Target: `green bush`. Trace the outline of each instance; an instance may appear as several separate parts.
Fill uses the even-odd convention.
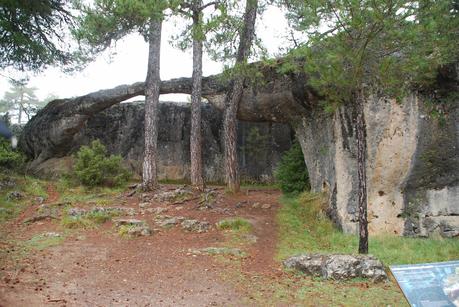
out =
[[[18,169],[19,168],[24,164],[25,160],[25,156],[18,150],[11,147],[11,142],[1,137],[0,138],[0,168],[14,169]]]
[[[300,146],[298,142],[294,142],[291,148],[286,152],[284,154],[275,173],[275,177],[279,184],[281,189],[285,193],[298,193],[308,189],[310,189],[309,177],[307,169],[304,161],[304,157]]]
[[[108,156],[105,146],[98,140],[94,140],[89,146],[82,146],[78,152],[76,153],[75,172],[77,179],[84,185],[92,187],[101,185],[114,186],[119,186],[124,184],[130,179],[130,173],[124,168],[121,165],[122,158],[119,156]]]

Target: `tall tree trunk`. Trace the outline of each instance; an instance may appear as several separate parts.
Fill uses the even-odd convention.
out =
[[[238,74],[233,80],[225,99],[224,125],[225,157],[225,170],[227,187],[229,191],[235,193],[240,190],[239,170],[237,154],[237,115],[239,104],[243,91],[244,77]],[[246,5],[244,17],[244,24],[241,36],[236,59],[235,67],[241,67],[247,62],[254,34],[258,4],[258,0],[246,0]]]
[[[359,217],[359,253],[364,254],[368,254],[368,231],[367,208],[367,198],[366,175],[366,153],[367,149],[366,140],[366,125],[364,115],[364,96],[363,89],[358,89],[356,97],[356,110],[357,108],[356,121],[357,147],[358,177],[358,195]]]
[[[22,116],[23,110],[22,103],[19,103],[18,116],[18,124],[20,125],[22,121]]]
[[[147,75],[145,85],[145,142],[143,168],[143,188],[146,190],[153,190],[158,186],[157,175],[157,156],[158,120],[159,104],[160,86],[161,82],[160,77],[160,48],[161,42],[162,20],[160,19],[152,18],[150,22],[149,35],[149,51]]]
[[[204,189],[203,171],[202,150],[201,119],[201,104],[202,82],[202,52],[203,43],[200,34],[195,33],[193,41],[193,67],[192,82],[191,105],[191,122],[190,145],[191,167],[191,183],[194,188],[201,191]],[[201,19],[201,12],[199,11],[202,1],[200,0],[194,0],[193,3],[194,8],[193,13],[193,25],[196,29],[200,27]]]

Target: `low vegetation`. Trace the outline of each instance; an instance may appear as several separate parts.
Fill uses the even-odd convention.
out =
[[[104,185],[107,186],[121,186],[126,184],[130,177],[130,173],[121,165],[122,160],[121,156],[108,155],[105,147],[99,140],[95,140],[88,146],[82,146],[75,156],[75,175],[81,184],[91,187]]]
[[[283,155],[275,174],[276,179],[282,191],[287,194],[294,193],[299,193],[306,190],[310,189],[309,177],[307,169],[305,163],[303,154],[300,146],[298,142],[294,142],[291,148]]]
[[[90,212],[80,215],[72,216],[67,214],[62,217],[61,221],[61,225],[65,228],[72,229],[76,229],[80,228],[84,229],[88,229],[96,227],[99,225],[111,220],[113,217],[119,214],[115,212],[102,212]]]
[[[15,170],[19,169],[22,167],[25,160],[23,153],[16,149],[12,149],[10,142],[2,137],[0,137],[0,172],[2,169]]]
[[[13,172],[0,174],[0,224],[15,217],[31,203],[38,202],[38,198],[46,199],[48,196],[46,190],[47,182],[32,177],[15,175]]]
[[[284,196],[281,200],[283,204],[278,214],[278,223],[280,228],[278,253],[277,258],[280,260],[299,253],[356,253],[358,244],[358,236],[345,234],[338,230],[325,215],[324,210],[326,203],[321,195],[306,192],[298,197],[292,197]],[[458,239],[431,238],[413,238],[388,236],[370,236],[369,245],[369,252],[380,259],[386,265],[431,262],[459,259],[459,243]]]
[[[228,218],[230,219],[225,219],[218,222],[217,225],[218,229],[242,232],[250,232],[252,228],[252,226],[250,222],[242,218]]]

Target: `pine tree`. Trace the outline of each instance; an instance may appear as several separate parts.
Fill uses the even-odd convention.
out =
[[[165,17],[165,10],[174,6],[174,2],[165,0],[149,1],[133,0],[129,1],[119,0],[108,1],[104,0],[95,0],[93,5],[84,5],[80,3],[79,8],[83,13],[78,22],[78,26],[73,33],[82,45],[90,47],[84,51],[89,55],[94,55],[108,48],[114,42],[133,32],[138,32],[143,35],[149,45],[147,73],[145,87],[145,143],[143,167],[143,186],[145,190],[153,190],[158,186],[157,173],[157,156],[158,120],[160,85],[160,54],[162,23]]]
[[[422,86],[433,83],[440,67],[457,60],[459,55],[459,27],[458,8],[453,1],[447,0],[414,2],[405,0],[357,1],[340,0],[336,1],[316,0],[308,1],[290,0],[280,2],[288,8],[287,16],[296,29],[307,34],[308,40],[300,47],[292,51],[291,59],[302,57],[305,72],[309,74],[309,82],[324,99],[329,110],[334,110],[338,105],[343,104],[355,109],[355,127],[357,143],[359,218],[359,253],[368,253],[367,199],[366,188],[366,147],[364,107],[367,96],[373,92],[378,91],[399,100],[415,86]]]

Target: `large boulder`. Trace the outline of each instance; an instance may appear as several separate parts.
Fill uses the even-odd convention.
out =
[[[376,282],[383,281],[387,279],[383,264],[377,259],[372,256],[366,255],[357,255],[335,254],[326,255],[324,254],[305,254],[303,255],[295,256],[288,259],[283,262],[285,267],[298,270],[308,275],[329,279],[342,280],[360,277],[361,278],[368,278]]]

